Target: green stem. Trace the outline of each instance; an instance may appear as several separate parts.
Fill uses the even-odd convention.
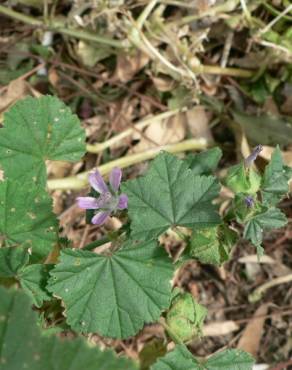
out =
[[[208,140],[201,138],[203,139],[190,139],[179,143],[162,146],[150,149],[142,153],[135,154],[123,157],[112,161],[100,166],[98,169],[102,175],[107,175],[114,167],[125,168],[130,166],[153,158],[162,151],[167,151],[171,153],[175,153],[193,150],[204,150],[211,144],[206,141]],[[86,187],[89,171],[87,171],[74,176],[65,178],[48,180],[47,185],[49,190],[57,190],[55,189],[64,190],[79,190]]]
[[[0,5],[0,13],[12,18],[33,26],[37,26],[55,32],[81,39],[85,41],[90,41],[108,45],[117,48],[123,48],[124,46],[122,42],[118,40],[111,39],[104,36],[100,36],[90,32],[82,30],[74,29],[67,28],[66,26],[61,24],[57,22],[52,21],[49,25],[45,25],[43,21],[39,19],[17,12],[11,9],[4,6]]]
[[[262,4],[271,14],[275,16],[278,16],[282,13],[276,9],[271,5],[269,4],[265,1],[263,1]],[[292,21],[292,17],[288,15],[283,15],[282,18],[283,19],[291,22]]]
[[[82,250],[85,250],[90,251],[109,242],[113,239],[112,238],[108,236],[107,236],[92,242],[83,247]]]

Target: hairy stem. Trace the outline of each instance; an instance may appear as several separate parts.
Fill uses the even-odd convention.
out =
[[[82,250],[92,251],[92,250],[105,244],[111,241],[111,240],[110,236],[106,236],[98,240],[92,242],[83,247]]]
[[[142,153],[135,154],[127,156],[114,160],[98,167],[99,170],[102,175],[106,175],[115,167],[125,168],[138,163],[154,158],[162,150],[174,153],[182,152],[192,150],[203,150],[207,148],[210,143],[205,139],[190,139],[179,143],[157,147],[146,151]],[[53,179],[48,181],[47,185],[49,190],[55,190],[57,189],[62,190],[79,190],[83,188],[87,185],[87,179],[89,171],[87,171],[74,176],[61,179]]]

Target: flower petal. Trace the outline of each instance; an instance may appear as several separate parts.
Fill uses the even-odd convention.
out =
[[[104,223],[109,216],[111,214],[108,212],[99,212],[92,218],[91,223],[99,226],[100,226]]]
[[[111,184],[112,189],[116,192],[118,191],[120,184],[122,176],[122,170],[120,168],[114,167],[109,176],[110,186]]]
[[[126,194],[122,194],[119,196],[119,200],[117,208],[121,210],[126,209],[128,206],[128,196]]]
[[[96,199],[92,197],[79,197],[76,199],[79,207],[83,209],[96,209],[98,208],[98,204],[97,199]]]
[[[262,145],[257,145],[249,156],[245,158],[245,163],[246,167],[251,167],[254,161],[255,161],[259,154],[263,149]]]
[[[101,194],[107,192],[108,192],[108,188],[106,184],[103,179],[103,178],[98,170],[95,170],[97,171],[91,173],[89,176],[89,182],[92,188]]]

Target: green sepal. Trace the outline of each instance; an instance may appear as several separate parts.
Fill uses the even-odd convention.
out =
[[[234,193],[255,194],[259,190],[261,183],[261,177],[256,171],[251,168],[246,168],[243,163],[236,165],[229,168],[225,182],[227,187],[231,189]]]

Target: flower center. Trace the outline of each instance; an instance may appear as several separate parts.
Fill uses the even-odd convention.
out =
[[[103,208],[112,211],[116,210],[118,205],[119,200],[118,196],[113,195],[111,192],[106,192],[102,194],[101,194],[98,200],[99,204],[100,204],[100,208]]]

